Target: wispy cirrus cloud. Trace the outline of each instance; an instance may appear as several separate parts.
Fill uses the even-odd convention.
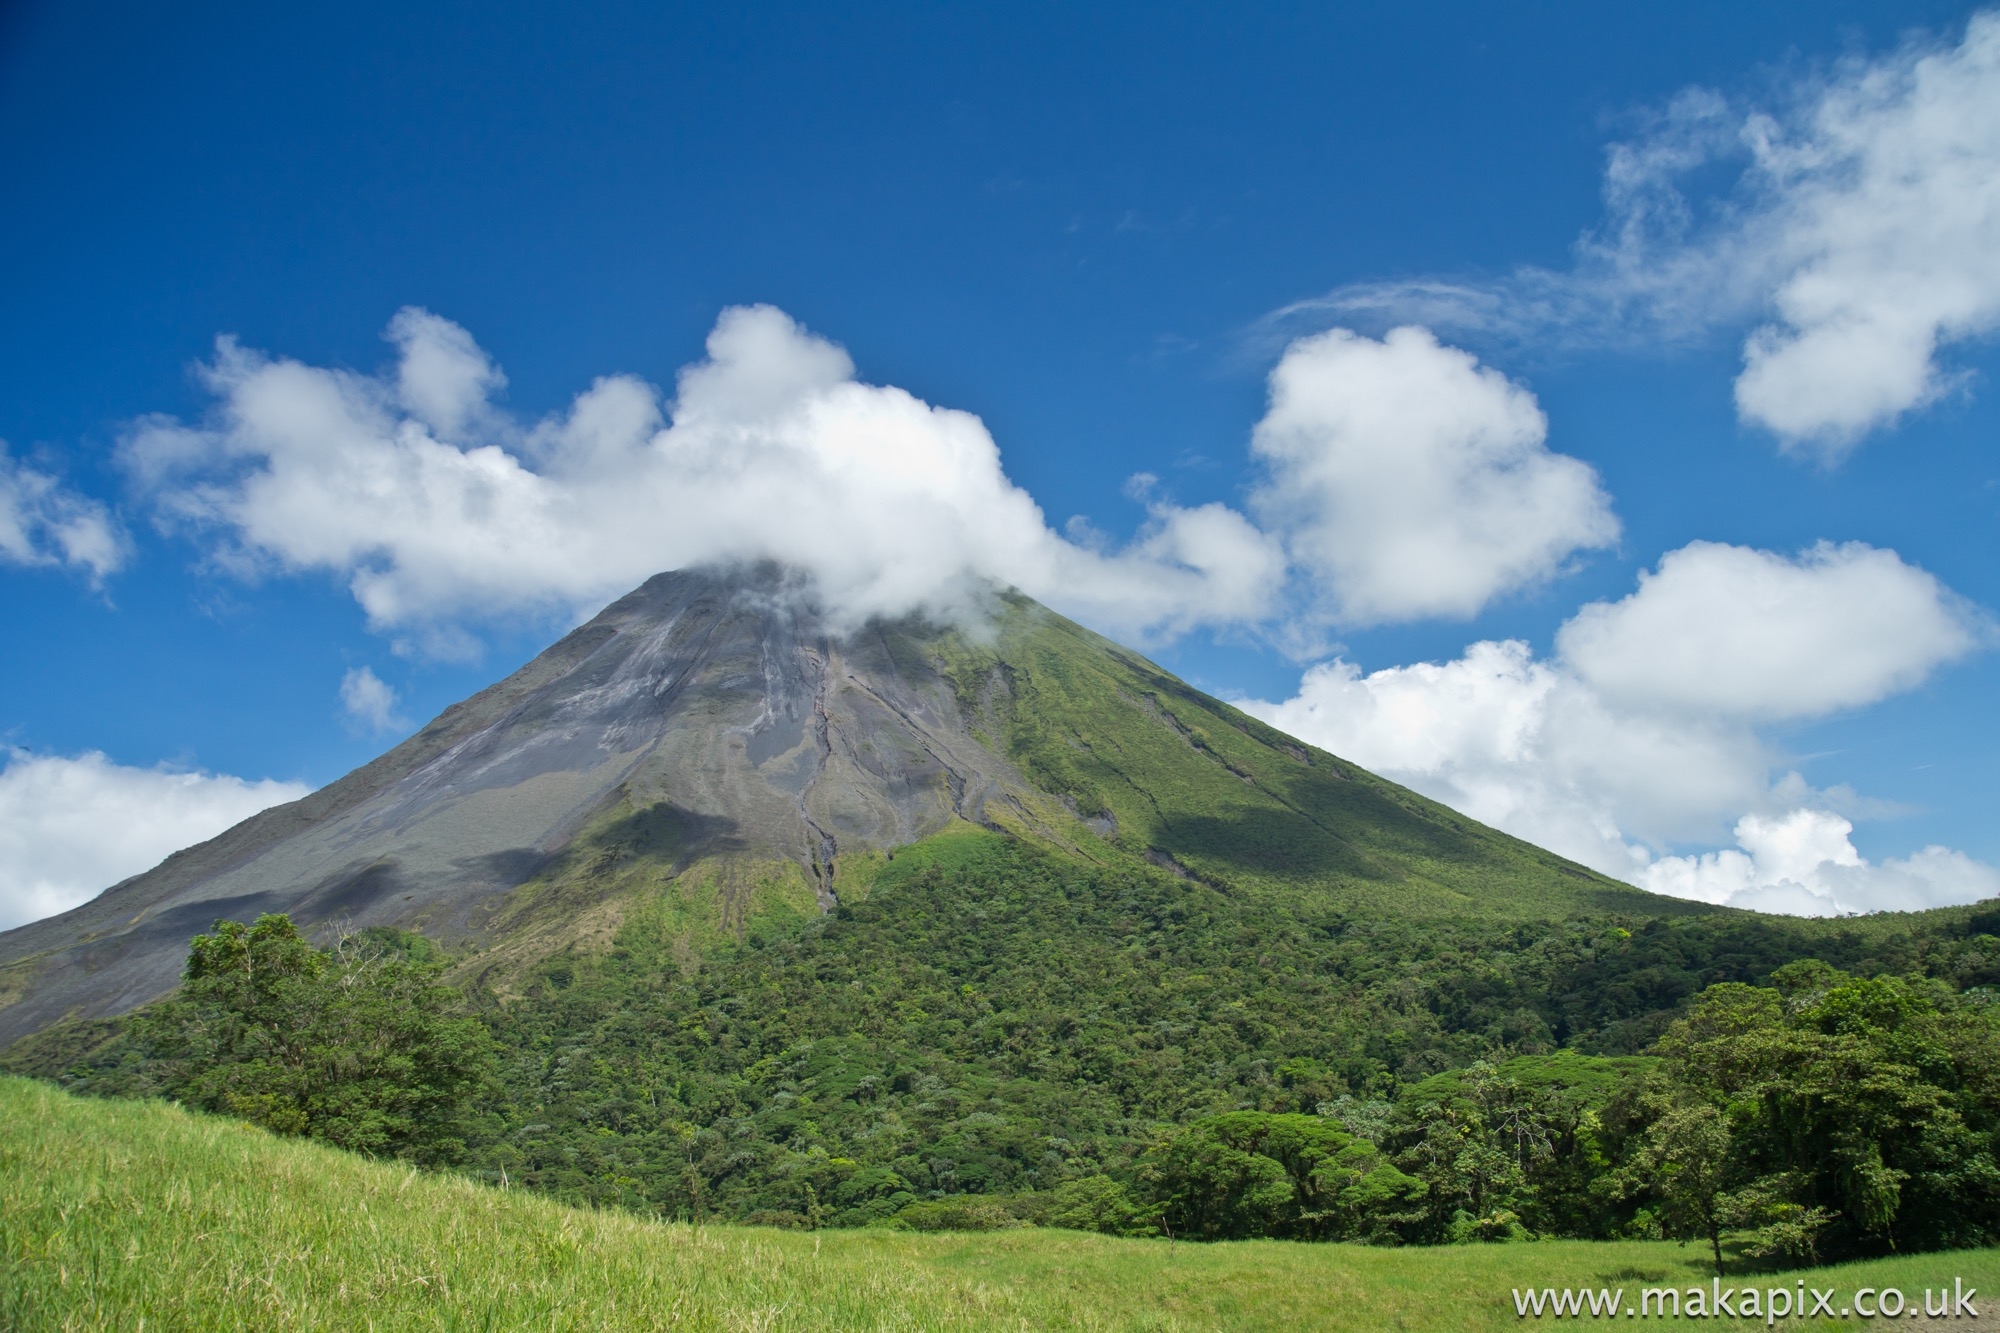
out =
[[[65,567],[83,571],[95,586],[128,563],[131,552],[130,541],[107,506],[64,485],[55,475],[30,466],[11,457],[4,443],[0,443],[0,562],[24,566]]]
[[[1772,432],[1784,447],[1831,463],[1866,436],[1962,386],[1949,349],[2000,328],[2000,12],[1973,15],[1958,42],[1914,38],[1896,51],[1783,82],[1763,100],[1731,99],[1710,90],[1685,91],[1606,153],[1604,222],[1578,239],[1569,269],[1523,267],[1496,279],[1437,276],[1350,285],[1272,313],[1256,332],[1267,342],[1333,323],[1375,328],[1414,322],[1457,336],[1544,349],[1658,347],[1734,332],[1743,342],[1734,400],[1742,420]]]

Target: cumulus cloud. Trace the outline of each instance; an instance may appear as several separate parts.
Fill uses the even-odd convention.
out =
[[[13,459],[0,442],[0,562],[26,566],[67,566],[85,571],[94,585],[121,568],[129,557],[129,541],[105,506],[62,485],[57,478]]]
[[[1423,792],[1470,816],[1604,871],[1627,879],[1650,860],[1648,845],[1711,837],[1718,819],[1765,800],[1774,756],[1749,728],[1609,705],[1561,663],[1537,660],[1528,644],[1512,640],[1474,643],[1457,660],[1388,668],[1365,674],[1353,662],[1335,661],[1308,669],[1295,696],[1282,702],[1243,701],[1240,706],[1287,732]]]
[[[1946,348],[2000,328],[2000,12],[1973,15],[1959,42],[1915,41],[1879,58],[1848,60],[1817,76],[1792,81],[1762,105],[1737,104],[1712,91],[1690,89],[1649,119],[1642,134],[1610,148],[1604,180],[1605,223],[1579,240],[1571,270],[1521,269],[1498,283],[1432,280],[1355,285],[1277,313],[1274,328],[1305,320],[1370,318],[1578,346],[1688,339],[1725,326],[1744,330],[1743,365],[1734,390],[1742,419],[1773,432],[1785,446],[1837,461],[1864,433],[1891,423],[1963,383],[1945,359]],[[1689,187],[1720,172],[1733,182],[1717,193]]]
[[[1118,632],[1172,634],[1200,624],[1257,619],[1274,607],[1286,565],[1280,544],[1224,504],[1184,508],[1156,499],[1138,536],[1121,550],[1070,541],[1051,530],[1034,500],[1006,477],[994,442],[978,418],[858,381],[848,354],[768,306],[725,310],[708,340],[706,360],[682,370],[671,402],[631,376],[601,378],[560,416],[523,424],[492,402],[503,378],[463,329],[426,311],[403,310],[389,326],[399,361],[385,376],[366,376],[262,356],[223,338],[204,378],[219,400],[211,419],[191,426],[162,417],[139,422],[122,447],[126,463],[169,520],[217,535],[216,558],[238,569],[328,570],[344,578],[376,627],[447,644],[457,622],[524,611],[585,611],[659,571],[705,562],[775,560],[809,570],[828,610],[841,622],[918,610],[949,618],[972,612],[993,578]]]
[[[78,906],[113,884],[152,867],[170,853],[210,838],[266,807],[304,797],[310,788],[294,783],[118,765],[97,751],[70,758],[12,750],[0,775],[0,929],[7,929]]]
[[[1270,377],[1270,408],[1253,433],[1253,450],[1270,471],[1254,498],[1255,511],[1285,536],[1292,558],[1323,588],[1335,618],[1349,624],[1368,624],[1433,616],[1469,617],[1502,593],[1549,578],[1579,549],[1606,547],[1620,531],[1593,468],[1545,448],[1547,423],[1532,394],[1459,349],[1443,346],[1426,329],[1403,326],[1377,341],[1340,328],[1292,343]]]
[[[1609,699],[1689,713],[1761,719],[1809,717],[1873,702],[1916,685],[1938,665],[1966,656],[1987,633],[1985,619],[1927,572],[1902,561],[1895,553],[1859,544],[1818,544],[1796,558],[1720,543],[1695,542],[1662,558],[1657,572],[1641,572],[1639,590],[1618,602],[1586,605],[1557,634],[1559,654],[1584,681]]]
[[[1314,666],[1290,700],[1242,704],[1275,726],[1408,785],[1485,822],[1655,891],[1776,910],[1832,912],[1965,901],[1998,891],[1991,869],[1941,848],[1871,867],[1854,852],[1834,793],[1814,792],[1795,774],[1778,775],[1785,759],[1759,731],[1759,725],[1865,705],[1910,688],[1987,640],[1983,619],[1932,577],[1889,552],[1858,545],[1814,547],[1796,556],[1697,542],[1665,556],[1629,598],[1585,606],[1556,634],[1557,656],[1542,661],[1521,641],[1475,643],[1458,660],[1364,672],[1345,660]],[[1740,849],[1693,857],[1663,855],[1674,843],[1715,842],[1733,820]]]
[[[1943,846],[1928,846],[1910,857],[1871,864],[1851,845],[1852,822],[1832,812],[1799,808],[1779,817],[1745,815],[1733,831],[1739,847],[1696,856],[1663,857],[1640,871],[1635,880],[1647,889],[1673,896],[1764,911],[1821,916],[1885,910],[1916,910],[2000,896],[2000,871]]]
[[[2000,327],[2000,13],[1975,15],[1957,48],[1911,47],[1884,61],[1850,64],[1790,117],[1753,112],[1742,126],[1754,184],[1771,217],[1766,224],[1783,275],[1771,297],[1775,317],[1751,333],[1735,393],[1740,412],[1784,437],[1837,450],[1860,433],[1935,399],[1954,379],[1937,361],[1938,347]]]
[[[367,665],[349,670],[344,674],[338,693],[349,721],[372,731],[386,731],[404,726],[404,720],[395,713],[398,695],[395,689],[382,680]]]

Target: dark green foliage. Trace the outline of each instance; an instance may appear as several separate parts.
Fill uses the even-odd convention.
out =
[[[961,1195],[937,1199],[912,1202],[898,1212],[893,1219],[900,1227],[918,1231],[984,1231],[1008,1229],[1024,1225],[1002,1201]]]
[[[1644,1125],[1635,1102],[1617,1096],[1651,1064],[1559,1051],[1644,1049],[1692,997],[1717,980],[1764,981],[1783,964],[1819,953],[1858,969],[1959,968],[1985,944],[1902,925],[1774,921],[1742,915],[1521,924],[1368,919],[1327,908],[1317,915],[1144,868],[1087,869],[1002,836],[968,833],[901,851],[870,894],[812,930],[741,947],[684,980],[661,942],[629,927],[606,958],[564,957],[543,968],[528,997],[493,1013],[507,1058],[504,1101],[486,1118],[474,1155],[484,1170],[572,1198],[679,1214],[850,1225],[886,1222],[919,1198],[1037,1195],[1108,1176],[1135,1211],[1092,1226],[1127,1230],[1160,1220],[1139,1183],[1138,1156],[1179,1126],[1238,1111],[1334,1117],[1426,1186],[1423,1201],[1383,1227],[1410,1241],[1528,1232],[1609,1236],[1627,1231],[1645,1202],[1612,1198],[1598,1182]],[[1495,1070],[1431,1078],[1492,1056]],[[1480,1165],[1505,1140],[1506,1172]]]
[[[146,1071],[159,1092],[197,1107],[233,1114],[279,1133],[317,1138],[350,1150],[439,1164],[459,1156],[467,1106],[490,1072],[493,1042],[483,1024],[464,1012],[459,992],[438,982],[443,960],[423,937],[380,931],[343,939],[329,951],[313,947],[284,915],[265,915],[250,926],[225,920],[192,941],[182,989],[132,1024],[131,1040],[147,1055]]]
[[[1149,1217],[1152,1209],[1135,1202],[1125,1186],[1111,1177],[1100,1174],[1073,1179],[1062,1184],[1048,1197],[1048,1207],[1035,1219],[1044,1225],[1123,1236],[1149,1236],[1157,1234],[1157,1227]]]
[[[1816,960],[1780,968],[1769,988],[1725,984],[1709,989],[1660,1042],[1665,1076],[1655,1095],[1661,1105],[1637,1163],[1683,1231],[1713,1237],[1724,1228],[1752,1231],[1755,1252],[1780,1262],[1986,1245],[2000,1239],[2000,1023],[1983,990],[1962,996],[1940,981],[1897,976],[1853,977]]]
[[[1377,1239],[1393,1235],[1393,1224],[1410,1219],[1425,1190],[1422,1182],[1399,1171],[1371,1142],[1318,1115],[1240,1111],[1200,1119],[1147,1153],[1138,1167],[1142,1193],[1153,1203],[1168,1233],[1208,1240],[1268,1237],[1310,1240]]]
[[[1397,1161],[1426,1185],[1422,1205],[1399,1231],[1407,1239],[1424,1242],[1506,1239],[1525,1234],[1605,1237],[1615,1233],[1625,1220],[1618,1209],[1608,1206],[1598,1180],[1619,1156],[1631,1131],[1620,1097],[1644,1079],[1655,1062],[1649,1059],[1588,1057],[1565,1051],[1550,1055],[1520,1056],[1496,1065],[1482,1060],[1467,1069],[1440,1074],[1405,1090],[1380,1138],[1397,1153]]]

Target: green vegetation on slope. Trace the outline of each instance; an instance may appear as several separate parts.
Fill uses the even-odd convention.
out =
[[[868,1231],[805,1233],[655,1223],[388,1165],[155,1103],[87,1101],[25,1080],[0,1082],[0,1329],[31,1333],[115,1328],[220,1333],[242,1330],[650,1329],[741,1330],[1009,1329],[1190,1330],[1492,1330],[1520,1328],[1511,1289],[1707,1285],[1701,1251],[1659,1242],[1567,1242],[1429,1250],[1253,1242],[1195,1247],[1034,1229],[955,1236]],[[1907,1257],[1815,1272],[1812,1285],[1850,1294],[1859,1286],[1950,1290],[1955,1277],[1987,1296],[2000,1290],[2000,1252]],[[1714,1321],[1711,1327],[1764,1327],[1763,1320]]]
[[[1664,1227],[1663,1201],[1642,1181],[1604,1193],[1656,1113],[1638,1105],[1651,1062],[1619,1058],[1646,1049],[1696,994],[1714,983],[1762,983],[1799,958],[1821,958],[1859,975],[1919,973],[1942,979],[1934,1005],[2000,980],[2000,945],[1968,911],[1897,920],[1806,922],[1724,913],[1667,920],[1583,918],[1559,923],[1376,919],[1272,903],[1138,865],[1089,869],[1014,839],[973,830],[907,849],[883,866],[871,896],[806,929],[729,948],[690,976],[676,963],[677,936],[635,912],[608,954],[566,953],[537,967],[520,997],[486,1011],[503,1057],[497,1091],[468,1126],[469,1166],[564,1198],[683,1217],[859,1227],[928,1200],[1044,1218],[1091,1203],[1114,1231],[1151,1224],[1191,1229],[1186,1215],[1157,1212],[1177,1187],[1147,1180],[1146,1151],[1180,1128],[1234,1113],[1330,1115],[1426,1185],[1422,1200],[1384,1198],[1334,1228],[1245,1209],[1215,1233],[1374,1236],[1427,1241],[1532,1233],[1607,1237]],[[174,1087],[135,1033],[100,1028],[53,1033],[8,1052],[7,1065],[94,1092],[152,1094]],[[1991,1139],[1979,1088],[1953,1113]],[[1743,1181],[1784,1173],[1780,1157],[1764,1151]],[[1517,1145],[1509,1165],[1488,1160],[1503,1129]],[[1500,1067],[1464,1092],[1482,1059]]]
[[[506,1097],[474,1144],[477,1165],[570,1198],[696,1216],[860,1226],[916,1198],[1041,1193],[1104,1174],[1130,1182],[1144,1150],[1178,1124],[1237,1110],[1317,1114],[1341,1102],[1390,1103],[1437,1072],[1564,1048],[1616,1055],[1644,1050],[1697,991],[1716,982],[1760,982],[1799,958],[1820,957],[1858,974],[1925,972],[1973,988],[2000,980],[2000,941],[1972,932],[1966,913],[1923,921],[1801,922],[1728,914],[1676,919],[1582,919],[1554,924],[1384,920],[1272,904],[1143,867],[1088,870],[1016,841],[975,831],[905,850],[884,868],[869,898],[806,933],[758,941],[685,978],[664,962],[661,941],[628,927],[609,956],[552,959],[518,1002],[495,1012]],[[1633,1216],[1625,1210],[1544,1209],[1528,1220],[1535,1229],[1597,1235]]]
[[[510,997],[525,967],[555,952],[572,948],[601,953],[619,927],[628,925],[661,944],[661,961],[680,972],[692,972],[715,951],[751,936],[796,933],[816,921],[821,912],[811,878],[797,862],[781,858],[703,855],[703,820],[667,802],[638,808],[622,801],[589,821],[544,871],[510,892],[487,926],[495,945],[483,952],[474,969],[481,983]]]
[[[922,639],[907,632],[895,642],[902,654],[936,653],[970,719],[990,716],[998,745],[1037,787],[1068,800],[1104,843],[1230,891],[1275,893],[1285,899],[1380,913],[1546,919],[1586,911],[1701,912],[1705,908],[1643,893],[1501,833],[1292,738],[1185,684],[1143,658],[1023,598],[1010,597],[990,646],[951,632]]]

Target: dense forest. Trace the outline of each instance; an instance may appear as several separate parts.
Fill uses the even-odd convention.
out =
[[[379,930],[315,951],[280,917],[197,940],[182,992],[134,1018],[58,1029],[7,1052],[5,1066],[102,1094],[164,1095],[360,1149],[465,1170],[572,1199],[657,1213],[796,1226],[972,1227],[1041,1224],[1196,1238],[1260,1236],[1424,1243],[1558,1236],[1676,1236],[1772,1265],[2000,1239],[2000,1022],[1988,1002],[2000,977],[2000,920],[1969,911],[1817,923],[1728,912],[1517,923],[1395,919],[1272,903],[1150,867],[1087,869],[994,833],[963,833],[898,852],[865,898],[804,929],[751,934],[692,968],[643,909],[630,914],[609,953],[548,958],[506,998],[444,985],[451,962],[420,938]]]

